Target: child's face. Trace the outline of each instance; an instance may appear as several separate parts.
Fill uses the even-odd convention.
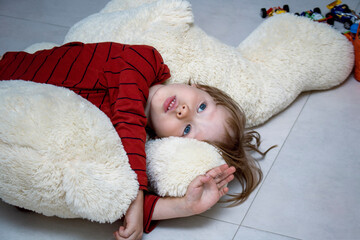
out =
[[[217,105],[209,94],[202,90],[197,88],[193,85],[191,86],[183,84],[171,84],[167,85],[156,85],[150,88],[150,91],[146,111],[149,126],[153,128],[158,137],[165,137],[174,136],[194,138],[199,140],[216,141],[221,141],[225,136],[225,130],[226,120],[229,114],[224,107]]]

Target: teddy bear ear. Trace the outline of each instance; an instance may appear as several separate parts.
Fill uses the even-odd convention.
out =
[[[205,174],[209,170],[225,163],[225,162],[216,148],[207,143],[193,139],[176,137],[168,137],[159,139],[151,140],[146,143],[147,165],[147,173],[151,188],[160,196],[165,196],[180,197],[185,195],[188,186],[192,180],[199,175]]]
[[[172,1],[154,1],[148,4],[134,8],[117,11],[114,9],[125,7],[125,5],[121,7],[118,3],[110,3],[102,12],[91,15],[80,21],[71,27],[65,38],[64,43],[76,41],[87,42],[102,42],[107,41],[118,42],[126,44],[144,44],[156,47],[156,42],[162,42],[170,36],[182,38],[184,33],[188,30],[194,22],[194,18],[190,3],[182,0],[174,0]],[[134,26],[141,26],[134,31]],[[130,4],[129,7],[134,4]]]

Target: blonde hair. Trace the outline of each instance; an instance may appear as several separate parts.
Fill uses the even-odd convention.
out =
[[[260,183],[263,177],[262,172],[258,163],[254,158],[250,156],[249,152],[258,152],[263,158],[267,153],[267,152],[277,146],[272,146],[264,152],[260,151],[259,149],[261,141],[261,136],[257,131],[245,129],[246,121],[245,115],[240,107],[228,94],[217,88],[206,85],[195,83],[196,87],[208,93],[214,100],[216,104],[224,107],[230,114],[230,116],[227,120],[227,130],[225,141],[219,142],[207,142],[217,148],[218,148],[227,165],[236,167],[236,171],[234,174],[235,178],[238,180],[242,187],[242,192],[237,194],[229,194],[230,198],[222,202],[232,203],[228,206],[235,206],[244,202]],[[231,134],[229,133],[229,129],[231,129]]]

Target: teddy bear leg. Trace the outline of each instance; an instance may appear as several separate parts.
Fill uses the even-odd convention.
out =
[[[354,56],[352,45],[341,33],[324,23],[318,23],[303,17],[299,17],[291,14],[284,14],[270,18],[264,22],[256,29],[239,45],[237,49],[243,57],[267,74],[259,76],[255,74],[257,78],[257,86],[261,86],[261,94],[256,96],[257,107],[258,111],[251,118],[250,125],[257,125],[262,123],[272,116],[283,110],[296,99],[299,94],[304,91],[329,89],[340,84],[347,79],[353,68]]]
[[[324,23],[318,23],[306,18],[297,16],[290,14],[283,14],[269,19],[265,21],[238,46],[238,49],[241,53],[243,57],[253,62],[259,63],[277,75],[273,80],[282,82],[284,89],[287,89],[295,84],[302,91],[326,89],[330,88],[339,84],[345,80],[351,72],[353,67],[354,57],[352,44],[338,31]]]

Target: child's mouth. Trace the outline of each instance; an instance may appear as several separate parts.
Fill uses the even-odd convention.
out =
[[[164,103],[163,106],[163,110],[164,108],[165,113],[176,108],[176,96],[172,96],[168,98],[167,98]]]

